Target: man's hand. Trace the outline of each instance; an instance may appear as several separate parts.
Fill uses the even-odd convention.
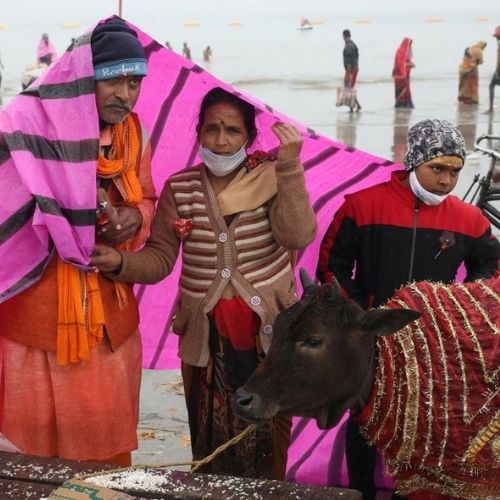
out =
[[[118,244],[133,237],[142,225],[142,214],[138,208],[127,206],[116,207],[112,205],[108,198],[106,191],[102,188],[98,188],[97,193],[97,213],[98,218],[96,231],[99,239],[104,240],[108,243]]]
[[[280,145],[278,153],[278,161],[286,161],[298,157],[302,148],[303,140],[301,135],[298,129],[291,125],[278,122],[272,126],[272,130],[278,138],[280,142]]]
[[[96,244],[90,260],[90,263],[96,266],[100,271],[107,272],[115,272],[119,270],[121,266],[122,260],[121,254],[117,250],[112,247],[106,245],[100,244]]]
[[[133,237],[142,225],[142,215],[138,208],[127,206],[123,206],[121,207],[114,207],[115,214],[105,223],[97,226],[97,234],[99,237],[107,242],[116,244],[127,240]]]

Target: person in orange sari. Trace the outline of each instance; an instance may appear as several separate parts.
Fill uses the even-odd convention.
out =
[[[410,72],[415,66],[412,60],[412,39],[408,37],[404,38],[396,52],[394,66],[392,75],[395,83],[395,108],[415,108],[412,99],[410,85]]]
[[[465,50],[462,62],[459,66],[459,85],[458,102],[465,104],[479,104],[478,81],[478,66],[483,63],[483,51],[487,44],[483,41],[479,41]]]
[[[60,248],[54,248],[39,279],[0,304],[0,432],[24,453],[48,457],[106,462],[123,466],[131,465],[131,451],[137,447],[137,430],[142,359],[137,303],[131,286],[121,282],[113,282],[91,269],[79,267],[61,257]],[[57,183],[64,185],[63,194],[91,192],[97,192],[96,210],[68,210],[57,198],[47,199],[52,217],[67,214],[61,225],[78,218],[77,226],[88,226],[90,234],[95,231],[95,240],[129,250],[137,249],[146,240],[154,213],[156,195],[151,176],[151,147],[137,116],[132,110],[139,96],[142,78],[147,74],[147,60],[136,33],[121,19],[111,18],[74,42],[66,54],[51,67],[52,78],[71,74],[71,80],[47,85],[65,103],[51,117],[50,130],[58,130],[56,121],[72,120],[79,140],[63,141],[51,136],[36,138],[52,151],[50,169],[37,174],[48,184]],[[39,89],[33,89],[33,110],[38,99],[49,109],[56,99],[42,100],[47,91],[41,83]],[[74,177],[87,164],[90,175],[83,178]],[[82,151],[87,151],[84,165],[76,163]],[[94,76],[80,75],[85,67]],[[88,105],[96,107],[97,112],[87,110]],[[66,145],[54,148],[51,143]],[[91,166],[95,160],[95,177]],[[47,165],[39,164],[38,172]],[[72,172],[65,177],[68,166]]]

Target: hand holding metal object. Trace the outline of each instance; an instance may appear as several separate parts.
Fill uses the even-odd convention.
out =
[[[106,208],[108,204],[108,201],[105,200],[98,203],[97,202],[97,206],[96,213],[98,217],[99,217],[104,214]]]
[[[113,223],[116,218],[117,214],[116,210],[109,200],[106,192],[103,188],[99,187],[97,190],[97,200],[96,207],[97,225],[103,225],[109,222]]]

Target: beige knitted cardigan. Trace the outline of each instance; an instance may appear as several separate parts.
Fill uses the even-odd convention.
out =
[[[229,283],[261,319],[260,340],[265,353],[271,344],[273,320],[279,311],[291,305],[296,299],[294,276],[289,251],[303,248],[313,240],[317,231],[316,220],[305,185],[303,168],[298,158],[270,165],[276,172],[277,194],[267,202],[253,210],[238,212],[228,225],[221,213],[204,165],[187,169],[175,174],[167,181],[161,195],[150,238],[143,249],[137,253],[123,252],[122,270],[114,277],[126,282],[156,283],[171,272],[176,262],[181,242],[173,229],[175,221],[182,218],[192,220],[192,230],[182,243],[182,270],[179,284],[180,292],[172,328],[180,337],[179,356],[187,363],[197,366],[206,366],[209,360],[208,340],[209,326],[208,315],[222,295]]]

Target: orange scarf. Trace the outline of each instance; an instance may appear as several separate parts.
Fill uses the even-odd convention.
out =
[[[80,271],[74,266],[64,262],[58,257],[57,266],[58,298],[58,318],[56,358],[59,365],[63,365],[89,359],[91,349],[95,348],[103,337],[105,320],[97,273]],[[141,132],[140,123],[130,114],[124,122],[111,126],[111,148],[107,159],[100,153],[97,168],[97,175],[104,178],[121,177],[125,191],[124,202],[128,205],[137,206],[142,199],[142,189],[134,167],[140,162],[141,148]],[[121,309],[126,305],[126,285],[120,282],[115,282],[116,295]]]

